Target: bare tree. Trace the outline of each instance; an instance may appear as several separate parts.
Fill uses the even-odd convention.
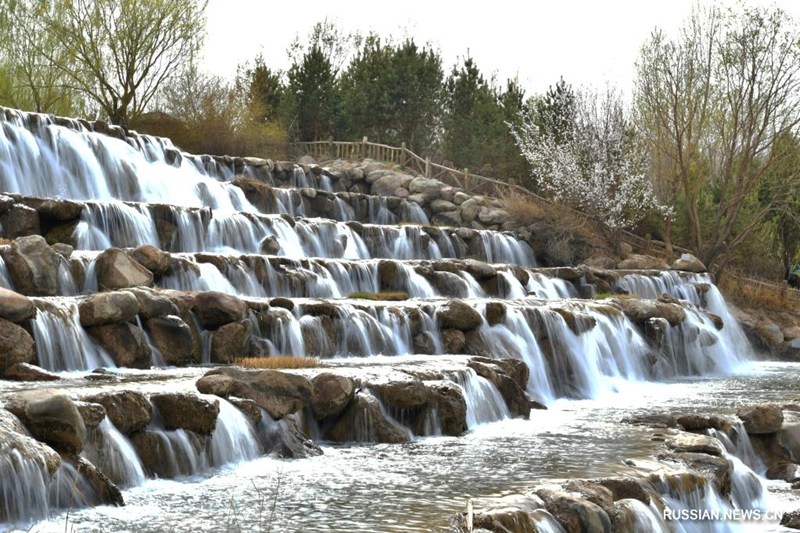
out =
[[[54,9],[40,17],[38,31],[47,32],[59,41],[69,60],[64,61],[45,50],[39,50],[49,57],[51,68],[57,69],[68,78],[70,87],[79,91],[99,106],[111,122],[123,125],[143,112],[154,98],[162,84],[189,64],[200,46],[204,32],[204,13],[207,1],[183,0],[54,0]]]
[[[656,31],[642,49],[637,66],[636,99],[643,127],[647,134],[661,191],[673,205],[681,203],[688,226],[689,245],[707,264],[719,272],[724,269],[733,252],[788,195],[797,194],[800,183],[800,169],[765,194],[765,173],[791,155],[777,140],[796,129],[800,121],[800,36],[795,22],[780,9],[742,8],[738,11],[714,8],[696,9],[675,39],[670,39],[662,32]]]

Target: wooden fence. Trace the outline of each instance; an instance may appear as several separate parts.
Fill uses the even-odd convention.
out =
[[[404,142],[399,148],[371,142],[365,137],[361,142],[323,141],[293,143],[289,145],[289,155],[296,158],[303,155],[309,155],[319,160],[330,159],[343,159],[352,160],[369,158],[380,162],[396,164],[420,175],[438,180],[449,185],[459,188],[472,195],[479,194],[496,197],[500,197],[511,194],[521,195],[541,205],[554,206],[554,202],[537,194],[522,186],[469,172],[468,168],[458,169],[432,162],[429,157],[422,158],[407,148]],[[624,231],[623,238],[635,251],[667,258],[672,254],[689,253],[687,249],[674,246],[670,255],[667,245],[663,242]],[[567,210],[577,217],[593,224],[603,223],[586,214],[566,205],[559,204],[558,208]]]

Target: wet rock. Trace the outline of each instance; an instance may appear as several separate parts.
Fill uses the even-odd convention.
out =
[[[56,374],[47,371],[37,366],[26,363],[16,363],[5,370],[2,374],[3,379],[14,381],[57,381],[62,378]]]
[[[79,304],[80,321],[82,326],[87,327],[130,321],[134,319],[140,310],[139,302],[132,292],[126,291],[115,291],[113,292],[98,293],[88,297]]]
[[[653,318],[663,318],[671,325],[675,326],[681,324],[685,319],[685,311],[680,304],[668,303],[652,300],[636,298],[615,298],[610,301],[625,313],[630,320],[638,324],[646,324],[647,321]]]
[[[0,440],[3,444],[0,448],[0,460],[14,453],[18,453],[24,460],[44,466],[48,474],[53,475],[61,464],[61,458],[52,448],[28,436],[26,429],[14,414],[4,409],[0,409]],[[0,512],[2,512],[2,506],[0,506]]]
[[[234,363],[237,359],[249,356],[252,336],[252,330],[250,322],[246,320],[229,323],[223,325],[213,332],[211,342],[211,359],[212,363],[227,364]]]
[[[687,431],[696,432],[704,432],[710,429],[714,429],[724,431],[728,430],[732,425],[731,421],[723,417],[715,415],[689,414],[677,417],[677,423]]]
[[[669,329],[669,323],[666,319],[658,317],[660,318],[651,318],[644,321],[644,332],[646,337],[650,340],[658,347],[663,347],[666,339],[666,334]]]
[[[340,414],[354,397],[355,390],[355,386],[353,382],[350,378],[329,373],[320,373],[311,380],[312,387],[311,406],[314,417],[319,420]]]
[[[260,423],[263,417],[262,412],[256,403],[251,400],[231,397],[226,400],[238,409],[249,419],[252,424],[257,425]]]
[[[407,381],[392,381],[380,383],[370,383],[370,387],[381,399],[385,406],[400,409],[407,409],[424,406],[428,401],[429,395],[429,390],[421,381],[415,380],[409,380]]]
[[[800,465],[787,461],[783,461],[770,465],[767,470],[766,475],[767,479],[778,480],[782,480],[791,483],[800,481]]]
[[[483,320],[481,316],[477,311],[467,304],[458,300],[452,300],[439,310],[439,318],[443,329],[453,328],[465,331],[474,330],[482,324]]]
[[[414,336],[412,340],[414,353],[417,354],[422,354],[431,355],[436,353],[436,348],[434,339],[430,332],[423,332]]]
[[[737,416],[741,419],[748,434],[767,434],[774,433],[780,430],[784,419],[783,412],[779,404],[760,404],[742,408],[737,411]]]
[[[302,458],[322,455],[322,450],[311,441],[303,432],[299,430],[293,415],[277,421],[271,420],[264,423],[265,427],[262,438],[266,452],[284,458]]]
[[[141,318],[145,320],[157,317],[172,315],[179,315],[181,312],[176,304],[165,295],[157,291],[147,288],[134,288],[129,290],[136,298],[139,304],[139,314]]]
[[[486,315],[487,323],[491,326],[504,322],[506,317],[506,308],[504,304],[497,302],[491,302],[486,305]]]
[[[219,292],[213,291],[200,293],[196,297],[194,311],[202,326],[206,329],[216,329],[222,325],[242,320],[246,318],[247,314],[247,306],[245,302],[236,297]]]
[[[123,322],[90,327],[85,329],[112,358],[117,366],[125,366],[135,368],[147,368],[151,366],[152,356],[152,351],[143,331],[139,327],[127,322]]]
[[[40,234],[40,219],[37,211],[24,205],[17,204],[12,206],[9,210],[0,214],[0,227],[5,238],[12,239],[25,236],[36,235]]]
[[[792,529],[796,529],[800,530],[800,510],[793,510],[795,511],[785,512],[781,518],[780,525],[787,528]]]
[[[546,509],[568,533],[587,532],[611,532],[611,521],[606,513],[600,506],[567,493],[542,489],[535,493],[544,500]]]
[[[445,329],[441,331],[444,353],[451,354],[462,354],[466,343],[466,338],[463,332],[457,329]]]
[[[671,267],[672,270],[677,270],[698,273],[702,273],[707,271],[706,266],[695,256],[689,253],[683,253],[678,259],[674,261]]]
[[[72,497],[74,502],[80,502],[86,505],[92,506],[107,505],[124,506],[125,502],[120,489],[103,473],[91,463],[82,457],[70,453],[61,455],[63,463],[70,463],[79,475],[79,479],[72,484],[72,488],[75,493]]]
[[[181,365],[201,362],[195,358],[194,341],[190,326],[177,316],[169,315],[150,318],[144,322],[144,328],[150,337],[151,342],[161,354],[166,364],[171,365]]]
[[[376,397],[364,391],[359,391],[339,418],[326,434],[326,438],[334,442],[354,442],[399,443],[410,442],[411,436],[410,431],[389,417]]]
[[[135,432],[143,430],[151,421],[152,411],[151,404],[145,396],[138,392],[127,390],[118,390],[120,391],[105,392],[98,394],[84,397],[83,401],[102,405],[106,411],[106,415],[119,431],[129,435]]]
[[[56,243],[51,245],[51,249],[55,252],[61,256],[66,259],[70,259],[74,251],[73,247],[67,244],[63,243]]]
[[[86,429],[81,414],[73,401],[67,396],[51,390],[38,390],[21,393],[7,402],[7,409],[19,418],[30,432],[33,437],[46,443],[57,450],[72,453],[80,453],[83,448],[86,438]]]
[[[656,414],[654,415],[641,415],[623,419],[622,422],[637,425],[642,425],[657,428],[675,428],[677,425],[676,417],[670,414]]]
[[[43,237],[36,235],[17,238],[1,253],[6,265],[11,279],[17,291],[25,295],[38,296],[53,296],[58,294],[58,270],[60,263],[60,259],[57,253],[52,250]]]
[[[144,267],[137,261],[133,259],[123,250],[116,248],[110,248],[101,253],[96,259],[96,273],[99,286],[101,290],[115,290],[141,286],[153,286],[153,273]]]
[[[104,407],[97,403],[81,401],[74,401],[74,403],[82,417],[85,427],[88,429],[96,428],[106,417],[106,412]]]
[[[436,411],[442,435],[451,436],[459,436],[467,431],[467,408],[465,399],[461,388],[454,383],[447,381],[426,382],[430,392],[429,406]],[[418,435],[423,433],[419,430]]]
[[[168,441],[164,435],[159,432],[144,430],[131,435],[131,442],[148,476],[164,478],[170,478],[195,474],[192,464],[195,456],[203,452],[205,445],[205,439],[199,435],[189,431],[184,432],[191,456],[182,448],[173,453]]]
[[[131,252],[131,257],[142,266],[157,276],[165,275],[171,269],[171,258],[169,253],[163,251],[152,245],[147,244],[138,247]]]
[[[30,364],[35,362],[36,356],[34,341],[30,334],[20,326],[6,320],[0,319],[0,367],[4,372],[11,367],[20,363],[26,363]]]
[[[193,394],[167,393],[150,395],[150,402],[157,408],[167,430],[184,429],[203,435],[210,435],[215,429],[220,409],[218,400],[209,400]]]
[[[513,415],[528,418],[530,414],[530,402],[523,388],[512,378],[496,363],[489,363],[486,359],[474,358],[468,362],[468,367],[473,369],[479,376],[483,377],[493,383],[503,397],[509,410]]]
[[[681,453],[687,452],[692,453],[702,453],[717,456],[721,456],[723,451],[721,444],[717,439],[704,435],[699,435],[686,433],[682,433],[674,437],[667,439],[666,443],[667,447],[676,452]]]
[[[32,301],[27,297],[11,290],[0,287],[0,318],[13,322],[21,322],[33,317],[35,313],[35,308]]]
[[[615,510],[613,495],[611,490],[599,484],[590,481],[578,479],[574,479],[568,481],[563,487],[571,493],[579,495],[582,498],[597,505],[611,517]]]
[[[646,505],[650,505],[650,496],[644,481],[636,478],[629,477],[605,478],[593,481],[596,483],[610,490],[614,501],[625,499],[635,499],[640,501]]]
[[[268,255],[275,255],[279,254],[281,248],[279,240],[275,236],[271,235],[266,237],[260,242],[259,249],[261,254]]]
[[[240,398],[250,399],[270,414],[273,419],[279,419],[289,414],[304,410],[311,400],[312,392],[312,386],[307,378],[285,372],[270,370],[246,370],[224,367],[211,370],[198,380],[196,385],[199,392],[206,394],[211,394],[226,398],[232,396]]]

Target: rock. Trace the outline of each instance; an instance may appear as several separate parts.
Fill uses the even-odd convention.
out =
[[[260,253],[266,255],[278,255],[281,249],[280,242],[275,235],[270,235],[261,240],[259,247]]]
[[[714,429],[724,431],[732,427],[732,422],[721,416],[713,415],[690,414],[677,416],[677,423],[687,431],[696,432],[704,432],[710,429]]]
[[[383,170],[376,170],[367,175],[367,181],[372,184],[370,192],[372,195],[383,196],[395,196],[395,191],[399,188],[406,188],[413,178],[410,176]],[[377,176],[377,180],[372,178]]]
[[[136,368],[147,368],[151,366],[152,356],[152,351],[143,331],[139,327],[127,322],[122,322],[90,327],[85,330],[108,352],[117,366],[126,366]]]
[[[227,364],[233,363],[240,358],[250,356],[250,345],[252,336],[251,325],[248,320],[242,320],[237,322],[228,323],[221,326],[212,333],[211,346],[211,359],[212,363]]]
[[[379,383],[370,383],[370,387],[381,399],[384,406],[399,409],[407,409],[424,406],[427,402],[429,397],[429,390],[422,382],[418,380],[411,379],[407,381],[390,381]]]
[[[506,309],[504,303],[494,302],[490,302],[486,304],[486,315],[487,323],[491,326],[504,322],[506,317]]]
[[[326,438],[334,442],[365,442],[388,443],[393,444],[411,442],[411,432],[392,419],[387,417],[378,399],[374,396],[365,391],[359,391],[355,395],[353,400],[326,434]]]
[[[434,179],[420,177],[416,177],[410,181],[407,187],[409,191],[412,195],[422,195],[422,203],[427,203],[433,201],[441,196],[441,191],[444,186],[444,184]]]
[[[96,403],[103,406],[109,419],[120,432],[128,435],[142,430],[150,423],[152,414],[150,401],[141,393],[128,390],[110,391],[82,398],[84,402]]]
[[[497,225],[499,226],[507,222],[509,217],[508,212],[503,209],[498,208],[482,207],[478,213],[478,219],[482,224],[489,225]]]
[[[321,455],[324,452],[317,446],[304,434],[298,429],[296,423],[291,416],[281,420],[275,421],[265,421],[266,428],[262,435],[265,450],[269,453],[284,458],[302,458]]]
[[[35,308],[32,301],[27,297],[6,288],[0,287],[0,318],[13,322],[21,322],[33,317],[35,313]]]
[[[446,381],[426,382],[430,392],[429,406],[436,411],[442,435],[451,436],[459,436],[467,431],[467,408],[465,399],[461,388],[453,382]]]
[[[184,445],[174,451],[168,446],[167,441],[161,433],[145,430],[131,435],[131,442],[148,476],[164,478],[171,478],[196,474],[194,464],[196,456],[204,452],[206,439],[190,431],[184,431]]]
[[[800,529],[800,510],[793,510],[795,511],[785,512],[781,518],[780,525],[781,526],[791,529]]]
[[[40,296],[56,296],[59,290],[58,273],[60,258],[58,254],[52,250],[43,237],[36,235],[17,238],[1,253],[6,265],[11,279],[17,291],[25,295]]]
[[[58,222],[67,222],[77,219],[81,216],[83,209],[83,204],[79,202],[62,199],[47,199],[36,205],[30,205],[44,218]]]
[[[422,354],[431,355],[436,353],[436,344],[431,332],[423,332],[414,336],[412,340],[414,354]]]
[[[457,209],[456,205],[451,202],[440,199],[430,201],[429,208],[432,214],[437,214],[445,212],[455,212],[458,217]],[[459,218],[460,221],[460,215]]]
[[[81,477],[72,487],[75,494],[71,498],[76,502],[91,506],[110,505],[121,506],[125,505],[124,499],[120,490],[109,478],[91,463],[82,457],[70,454],[62,454],[62,462],[71,464]]]
[[[256,403],[251,400],[231,397],[227,400],[238,409],[249,419],[252,424],[257,425],[260,423],[263,417],[262,412]]]
[[[646,299],[632,297],[630,298],[614,298],[610,301],[625,313],[630,320],[638,324],[644,324],[651,319],[656,318],[665,318],[670,325],[680,325],[685,319],[685,311],[680,304],[668,303]]]
[[[401,278],[400,267],[395,261],[389,260],[381,260],[378,264],[378,272],[379,288],[384,291],[389,290],[394,290],[398,288],[398,282]]]
[[[545,507],[568,533],[587,532],[611,532],[611,521],[606,513],[600,506],[567,493],[542,489],[535,493],[545,501]]]
[[[458,211],[454,210],[452,211],[441,212],[434,215],[431,220],[431,223],[436,226],[449,227],[459,227],[463,223],[460,215]]]
[[[24,205],[17,204],[12,206],[9,210],[0,214],[0,227],[5,238],[11,239],[40,234],[40,220],[37,211]]]
[[[191,328],[180,317],[171,315],[150,318],[144,322],[144,328],[149,335],[152,343],[161,354],[166,364],[171,365],[181,365],[201,362],[195,359],[194,343]]]
[[[635,499],[640,501],[646,505],[650,505],[650,495],[644,481],[631,477],[622,477],[618,478],[605,478],[593,481],[596,483],[610,490],[614,501],[625,499]]]
[[[481,207],[477,201],[473,198],[469,198],[460,204],[459,209],[459,213],[463,222],[463,223],[467,224],[471,223],[477,219],[478,214],[481,210]]]
[[[150,395],[150,402],[157,408],[167,430],[184,429],[203,435],[211,435],[215,429],[220,409],[218,400],[209,400],[190,393],[163,393]]]
[[[780,327],[766,317],[762,317],[755,323],[755,332],[769,349],[774,349],[780,347],[784,341],[784,336]]]
[[[460,205],[467,201],[471,199],[472,197],[465,193],[461,191],[458,191],[454,193],[454,197],[453,201],[456,205]]]
[[[718,456],[722,455],[723,449],[719,441],[715,438],[704,435],[699,435],[686,433],[682,433],[666,440],[667,447],[676,452],[681,453],[700,453]]]
[[[96,260],[96,273],[99,286],[101,290],[115,290],[134,287],[153,285],[153,273],[145,268],[137,261],[128,256],[125,251],[118,248],[110,248],[101,253]]]
[[[235,322],[245,319],[247,315],[247,304],[239,298],[215,291],[200,293],[196,297],[194,311],[202,326],[206,329],[216,329],[221,326],[228,323]]]
[[[128,291],[115,291],[113,292],[98,293],[88,297],[79,304],[80,321],[82,326],[88,327],[134,320],[140,309],[139,301],[133,293]]]
[[[12,398],[7,404],[7,408],[19,418],[30,432],[33,437],[46,443],[59,451],[78,454],[82,451],[86,438],[86,429],[81,414],[73,401],[65,395],[51,390],[37,390],[22,393]]]
[[[131,252],[131,257],[142,266],[157,276],[161,276],[167,273],[171,267],[171,258],[169,253],[163,251],[152,245],[147,244],[138,247]]]
[[[9,455],[14,454],[13,460],[17,461],[21,458],[25,463],[44,466],[47,474],[52,476],[61,464],[61,458],[52,448],[27,435],[27,431],[15,415],[4,409],[0,409],[0,440],[3,444],[0,448],[0,461],[9,460]],[[0,505],[0,517],[4,510]]]
[[[56,381],[61,379],[61,377],[53,373],[47,371],[37,366],[26,363],[16,363],[5,370],[2,376],[3,379],[15,381]]]
[[[20,363],[34,363],[36,359],[36,355],[34,341],[30,334],[20,326],[6,320],[0,319],[0,362],[0,367],[4,372],[11,367]]]
[[[774,433],[780,430],[784,419],[783,412],[780,406],[776,404],[759,404],[742,408],[737,411],[737,416],[744,422],[744,427],[748,434],[767,434]]]
[[[451,354],[462,354],[466,343],[466,338],[463,332],[458,329],[445,329],[441,331],[444,353]]]
[[[457,300],[452,300],[438,311],[438,313],[443,329],[453,328],[465,331],[473,330],[480,326],[483,322],[481,315],[474,309],[464,302]]]
[[[106,418],[106,412],[104,407],[97,403],[81,401],[74,401],[74,403],[82,417],[86,429],[95,428]]]
[[[206,394],[211,394],[226,398],[231,396],[253,400],[257,405],[268,412],[273,419],[279,419],[289,414],[304,410],[311,400],[312,392],[312,386],[307,378],[285,372],[270,370],[245,370],[229,367],[222,367],[210,371],[197,381],[196,385],[199,392]]]
[[[59,243],[51,244],[51,249],[55,252],[61,256],[66,259],[70,259],[71,256],[74,250],[73,246],[63,243]]]
[[[628,254],[625,260],[619,262],[616,266],[617,269],[626,270],[647,270],[651,269],[662,270],[668,270],[669,266],[662,260],[658,258],[646,255],[634,254]]]
[[[786,461],[782,461],[777,463],[770,465],[765,475],[767,479],[776,480],[782,480],[790,483],[794,483],[800,481],[800,465]]]
[[[338,415],[342,412],[353,398],[355,393],[355,387],[353,381],[349,378],[330,373],[320,373],[311,380],[312,387],[311,406],[314,417],[318,420]]]
[[[672,266],[672,270],[678,270],[696,273],[702,273],[707,271],[706,266],[695,256],[689,253],[683,253],[680,258],[674,261]]]
[[[159,317],[171,315],[179,315],[181,312],[176,304],[165,295],[157,291],[147,288],[134,288],[129,290],[130,293],[134,294],[139,304],[139,315],[144,321],[155,317]]]

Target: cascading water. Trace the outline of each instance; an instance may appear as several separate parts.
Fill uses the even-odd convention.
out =
[[[39,366],[51,371],[74,371],[116,366],[109,355],[88,335],[81,325],[77,304],[71,300],[48,299],[38,301],[36,317],[31,321],[33,336],[36,343]]]
[[[121,487],[128,487],[140,485],[145,479],[145,473],[140,461],[129,439],[119,432],[110,420],[106,416],[97,428],[88,430],[87,443],[84,448],[82,455],[103,472],[116,484]]]
[[[512,417],[502,396],[495,386],[487,379],[477,374],[474,370],[470,368],[451,377],[451,379],[462,388],[467,408],[467,425],[470,430],[480,425]]]

